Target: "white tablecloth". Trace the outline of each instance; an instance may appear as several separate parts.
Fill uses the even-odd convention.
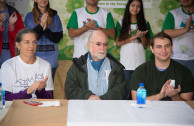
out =
[[[121,100],[123,101],[117,100],[118,101],[106,100],[102,100],[98,101],[92,100],[69,100],[68,109],[67,126],[122,126],[164,126],[162,125],[169,126],[194,126],[194,110],[189,107],[185,102],[181,101],[150,101],[151,104],[146,107],[142,108],[138,108],[137,106],[131,105],[136,101],[127,101]]]

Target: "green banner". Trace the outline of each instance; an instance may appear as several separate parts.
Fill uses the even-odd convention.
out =
[[[84,7],[84,0],[49,0],[50,2],[51,8],[57,10],[63,25],[63,34],[64,32],[63,38],[58,45],[60,53],[59,58],[61,60],[71,60],[73,55],[74,47],[73,43],[73,39],[70,39],[68,35],[68,31],[66,27],[69,19],[73,11],[78,8]],[[169,11],[176,8],[180,6],[179,4],[179,0],[143,0],[144,4],[144,9],[146,20],[150,22],[151,27],[154,34],[160,31],[161,31],[162,27],[165,17],[168,12]],[[118,20],[122,19],[126,2],[128,1],[126,0],[100,0],[99,2],[99,6],[105,8],[111,12],[113,16],[115,22],[115,26]],[[116,43],[114,39],[110,39],[109,41],[108,52],[112,55],[117,59],[119,60],[120,49],[116,46]],[[146,50],[146,59],[148,60],[153,58],[153,56],[150,51],[148,47]],[[30,0],[31,9],[33,5],[34,0]]]

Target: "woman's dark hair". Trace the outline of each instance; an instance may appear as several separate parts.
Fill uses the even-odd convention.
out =
[[[143,31],[144,31],[148,30],[145,18],[144,13],[143,3],[142,0],[128,0],[128,4],[127,2],[126,6],[123,19],[122,21],[122,25],[119,37],[119,41],[125,40],[130,36],[132,36],[128,34],[129,32],[130,30],[131,32],[131,15],[129,11],[130,4],[134,1],[139,1],[141,5],[140,6],[140,11],[137,15],[136,18],[137,16],[137,22],[138,30]],[[146,35],[146,38],[149,42],[150,37],[148,32]]]
[[[166,38],[170,40],[171,46],[172,44],[172,38],[167,34],[163,32],[160,32],[156,34],[153,38],[151,43],[152,49],[154,46],[155,39],[160,38],[161,39],[165,39]]]
[[[23,28],[25,29],[21,29],[16,35],[16,40],[15,41],[19,43],[22,41],[23,35],[29,33],[33,33],[36,37],[37,40],[37,34],[34,30],[27,28]]]

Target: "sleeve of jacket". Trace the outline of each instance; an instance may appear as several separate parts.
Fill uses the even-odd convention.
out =
[[[24,26],[21,15],[18,13],[17,14],[17,20],[15,24],[15,30],[13,31],[9,31],[8,29],[8,34],[10,35],[12,40],[14,41],[12,42],[15,42],[15,38],[18,31],[24,28]]]
[[[21,15],[18,13],[17,14],[17,20],[15,24],[15,30],[13,31],[8,30],[9,40],[9,42],[13,42],[9,44],[14,46],[10,46],[10,52],[11,50],[10,54],[11,52],[11,57],[14,57],[15,55],[15,43],[16,35],[18,31],[24,28],[24,26]]]
[[[127,82],[124,75],[124,71],[123,68],[120,67],[119,69],[113,72],[108,76],[110,76],[109,79],[109,87],[107,93],[106,93],[103,95],[99,97],[103,100],[122,100],[124,97],[126,89],[127,88],[126,85]]]
[[[65,92],[68,100],[69,99],[88,99],[91,94],[92,96],[92,92],[90,91],[84,86],[85,82],[81,82],[81,77],[83,80],[84,74],[84,73],[78,70],[74,64],[72,64],[72,65],[68,71],[67,74],[65,84]]]
[[[47,29],[45,29],[44,34],[49,40],[55,43],[59,43],[61,39],[63,36],[63,30],[61,21],[58,15],[55,15],[53,18],[53,28],[52,25],[50,29],[47,27]],[[49,30],[51,29],[52,27],[52,30]]]

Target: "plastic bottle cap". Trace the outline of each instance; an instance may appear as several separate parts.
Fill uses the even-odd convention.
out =
[[[140,86],[144,86],[144,83],[140,83]]]

